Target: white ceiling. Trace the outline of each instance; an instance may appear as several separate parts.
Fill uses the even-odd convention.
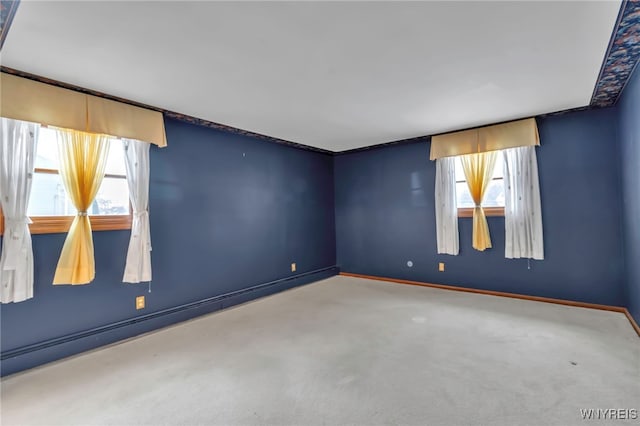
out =
[[[335,151],[344,150],[588,105],[619,9],[620,1],[590,2],[87,2],[35,2],[22,0],[3,48],[1,62],[5,66],[181,113],[299,143]]]

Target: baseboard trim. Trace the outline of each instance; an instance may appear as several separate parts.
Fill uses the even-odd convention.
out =
[[[338,274],[338,268],[334,266],[327,267],[302,273],[223,294],[180,305],[159,311],[75,333],[14,349],[5,351],[0,354],[0,376],[5,376],[11,374],[102,346],[113,343],[180,322],[295,287],[333,276]]]
[[[345,272],[340,272],[339,275],[351,277],[369,279],[388,282],[434,288],[448,290],[495,296],[513,298],[525,300],[565,305],[575,307],[594,309],[616,312],[625,314],[634,329],[640,338],[640,328],[630,313],[626,308],[617,306],[605,305],[544,297],[488,290],[479,289],[441,284],[437,284],[415,281],[367,275]]]
[[[630,322],[632,326],[638,335],[639,337],[640,335],[640,327],[630,312],[625,307],[624,312],[626,316]]]

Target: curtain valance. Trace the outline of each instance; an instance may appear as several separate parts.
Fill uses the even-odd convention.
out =
[[[5,73],[0,73],[0,116],[20,120],[69,129],[139,140],[165,147],[167,144],[162,113],[54,86]]]
[[[441,135],[432,137],[430,159],[434,160],[439,158],[492,151],[524,146],[540,145],[537,126],[534,118],[516,121]]]

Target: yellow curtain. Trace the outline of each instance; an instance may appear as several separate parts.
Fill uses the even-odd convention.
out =
[[[475,204],[473,215],[473,241],[472,245],[474,249],[481,251],[492,247],[488,225],[484,211],[481,204],[486,190],[492,178],[498,153],[495,151],[465,155],[460,157],[468,187]]]
[[[107,136],[65,129],[58,129],[58,148],[60,167],[60,174],[67,193],[77,210],[77,214],[73,221],[65,241],[55,273],[53,284],[86,284],[94,280],[95,272],[94,251],[90,221],[88,215],[88,209],[93,202],[104,176],[109,145]]]

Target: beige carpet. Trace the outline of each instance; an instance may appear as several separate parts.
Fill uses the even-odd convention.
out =
[[[623,314],[533,302],[343,277],[335,277],[302,287],[7,378],[2,381],[2,425],[285,425],[368,425],[391,424],[428,425],[531,425],[640,424],[640,420],[584,421],[580,409],[640,409],[640,341]]]

